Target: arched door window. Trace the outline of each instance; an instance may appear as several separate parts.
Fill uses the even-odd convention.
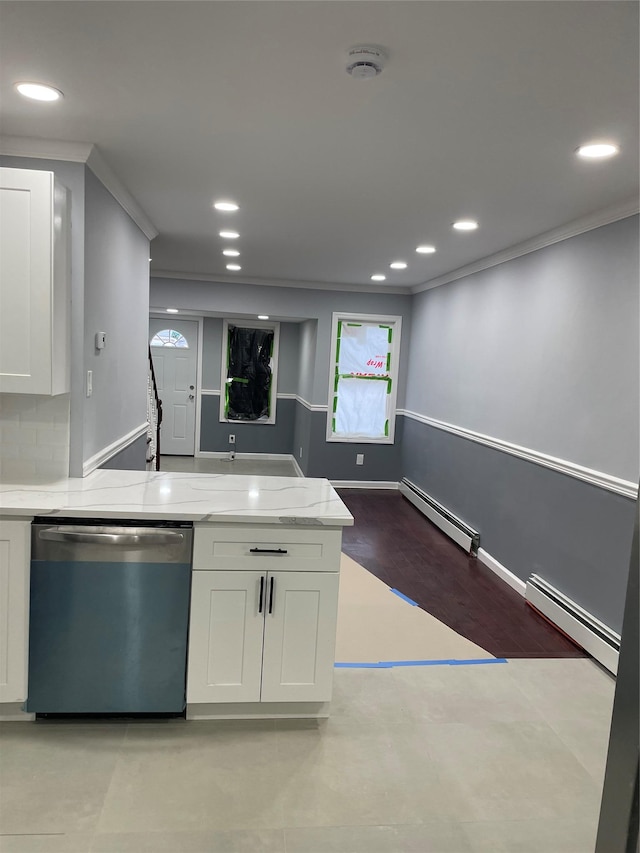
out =
[[[153,347],[190,348],[187,340],[181,332],[173,329],[166,329],[158,332],[152,337],[150,344]]]

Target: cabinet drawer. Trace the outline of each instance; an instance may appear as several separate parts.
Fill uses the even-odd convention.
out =
[[[300,528],[285,528],[270,525],[256,526],[223,526],[205,525],[194,525],[193,570],[222,569],[277,571],[326,571],[335,572],[339,570],[341,531],[316,527]]]

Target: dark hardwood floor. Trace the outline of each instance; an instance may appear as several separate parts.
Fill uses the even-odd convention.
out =
[[[355,526],[343,528],[343,551],[391,587],[397,589],[445,624],[497,657],[514,658],[554,658],[587,656],[582,650],[528,606],[524,599],[475,558],[470,557],[427,519],[397,491],[346,489],[338,492],[354,517]]]

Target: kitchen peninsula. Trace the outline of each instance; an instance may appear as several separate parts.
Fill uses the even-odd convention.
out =
[[[193,522],[193,553],[186,689],[187,719],[324,716],[329,713],[334,655],[342,527],[353,524],[352,517],[327,480],[318,479],[99,470],[85,478],[1,485],[0,490],[1,574],[9,591],[4,612],[0,616],[9,629],[1,635],[0,718],[30,719],[21,709],[27,697],[29,585],[31,522],[34,517],[47,521],[91,519],[104,524],[115,520],[149,522]]]

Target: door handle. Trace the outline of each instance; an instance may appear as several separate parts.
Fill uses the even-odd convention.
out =
[[[94,528],[87,528],[68,526],[58,526],[39,531],[38,535],[41,540],[71,542],[87,544],[117,545],[138,547],[179,544],[185,539],[182,533],[167,531],[149,531],[132,528],[126,529],[112,527]]]
[[[269,605],[269,611],[268,609],[269,615],[273,613],[274,586],[274,578],[275,577],[271,576],[270,581]]]
[[[194,398],[194,394],[189,393],[188,398],[189,400],[193,400]]]
[[[263,603],[264,583],[265,579],[262,575],[260,579],[259,603],[258,609],[258,613],[263,613]]]
[[[279,554],[281,555],[289,553],[286,549],[279,548],[275,549],[261,548],[256,547],[249,549],[251,554]]]

